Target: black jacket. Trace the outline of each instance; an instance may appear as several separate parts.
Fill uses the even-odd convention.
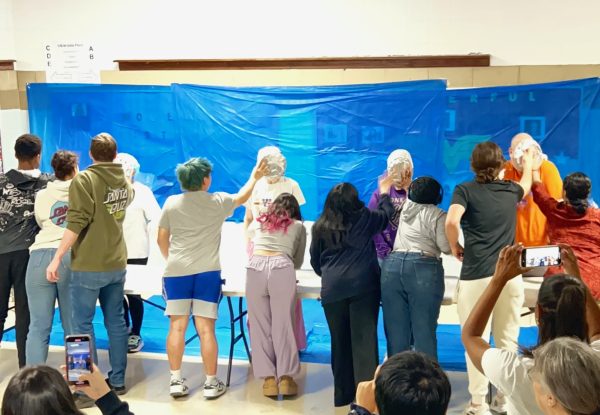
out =
[[[311,264],[315,272],[322,277],[321,299],[324,304],[341,300],[380,289],[380,271],[373,239],[374,235],[381,233],[388,223],[390,218],[394,213],[394,208],[388,195],[383,195],[380,200],[377,209],[372,211],[365,207],[359,210],[352,219],[352,223],[344,235],[341,243],[335,245],[325,239],[320,235],[314,235],[310,246]]]
[[[127,402],[122,402],[115,393],[111,391],[96,401],[96,405],[100,410],[103,415],[134,415],[129,409]]]
[[[39,230],[34,214],[34,206],[35,196],[38,191],[45,188],[51,176],[42,173],[37,179],[13,169],[4,174],[0,174],[0,254],[18,251],[27,249],[32,245]]]

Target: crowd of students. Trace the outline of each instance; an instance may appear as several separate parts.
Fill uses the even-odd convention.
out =
[[[354,185],[340,182],[328,193],[322,213],[311,229],[310,264],[322,279],[321,300],[330,331],[335,406],[352,405],[352,412],[443,414],[447,408],[451,386],[437,363],[436,329],[445,287],[441,253],[451,253],[462,262],[457,302],[467,359],[470,399],[465,415],[487,414],[490,409],[485,400],[489,379],[499,390],[490,407],[496,412],[514,414],[560,413],[595,414],[600,408],[597,389],[593,399],[574,396],[594,389],[570,388],[551,376],[571,370],[552,359],[573,348],[580,358],[574,368],[587,358],[586,375],[597,365],[600,336],[600,311],[595,301],[599,299],[600,214],[589,202],[591,182],[583,173],[570,174],[561,184],[559,172],[530,136],[519,133],[512,141],[507,162],[499,146],[488,141],[476,145],[470,158],[475,179],[456,186],[448,214],[438,207],[444,197],[441,184],[431,177],[413,178],[413,160],[406,150],[393,151],[368,207],[360,200]],[[46,361],[55,300],[58,300],[64,332],[93,335],[92,319],[99,299],[108,332],[111,370],[95,392],[83,389],[61,402],[83,408],[97,403],[104,413],[129,413],[116,396],[125,393],[126,352],[139,350],[143,344],[140,334],[143,305],[140,297],[129,294],[124,302],[125,279],[147,264],[152,225],[157,228],[157,244],[167,263],[163,276],[163,292],[170,324],[166,346],[171,374],[170,393],[175,399],[190,393],[181,368],[190,314],[199,335],[206,378],[202,392],[207,399],[221,396],[227,389],[217,375],[218,346],[214,332],[223,283],[219,258],[222,223],[240,206],[246,206],[245,226],[248,248],[246,291],[254,376],[263,379],[264,396],[297,395],[298,351],[306,347],[301,307],[296,297],[296,270],[302,265],[307,238],[300,207],[305,201],[298,183],[285,176],[286,160],[277,147],[262,148],[248,180],[237,194],[211,193],[212,165],[207,159],[194,158],[176,167],[176,174],[183,193],[168,198],[161,212],[150,190],[134,180],[139,165],[133,156],[117,153],[116,139],[104,132],[92,138],[90,148],[91,166],[79,173],[76,154],[60,150],[52,156],[53,176],[40,173],[41,140],[33,135],[20,136],[14,147],[19,167],[0,176],[0,261],[0,322],[5,323],[10,289],[14,287],[19,367],[27,367],[14,377],[5,394],[20,393],[56,374],[40,365]],[[537,347],[518,352],[519,319],[524,295],[521,275],[540,275],[540,270],[521,269],[521,247],[560,243],[563,267],[541,271],[551,276],[541,285],[536,312],[541,337]],[[377,323],[382,304],[389,359],[379,369]],[[131,314],[131,335],[126,326],[125,305]],[[577,338],[584,345],[562,340],[564,336]],[[494,334],[495,348],[489,346],[489,332]],[[57,395],[65,394],[63,386],[56,386]],[[458,240],[462,228],[465,247]]]

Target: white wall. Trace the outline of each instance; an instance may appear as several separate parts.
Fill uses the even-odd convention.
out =
[[[0,60],[8,60],[15,59],[14,29],[13,20],[13,0],[0,0]]]
[[[0,110],[0,137],[2,150],[3,168],[4,172],[17,167],[17,161],[14,155],[14,145],[17,138],[24,133],[29,133],[28,112],[23,110],[15,109],[9,110]]]
[[[12,3],[16,56],[20,70],[44,70],[44,44],[54,41],[81,41],[94,43],[100,69],[113,69],[113,59],[156,58],[204,58],[357,56],[491,53],[494,65],[577,64],[600,63],[600,49],[597,42],[600,37],[600,2],[596,0],[582,0],[572,3],[542,0],[506,0],[498,1],[474,0],[252,0],[126,0],[83,1],[79,0],[0,0],[0,4]]]

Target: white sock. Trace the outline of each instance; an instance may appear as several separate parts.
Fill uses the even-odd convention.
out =
[[[217,379],[216,375],[207,375],[206,378],[205,384],[211,384],[209,385],[215,384],[217,383]]]
[[[171,380],[180,380],[182,379],[181,370],[171,370],[170,372],[171,376]]]

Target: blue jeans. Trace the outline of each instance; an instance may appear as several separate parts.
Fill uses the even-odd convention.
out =
[[[70,290],[71,273],[70,268],[70,253],[66,254],[63,258],[58,271],[60,278],[57,283],[50,283],[46,278],[46,268],[53,259],[56,249],[52,248],[44,248],[31,251],[26,273],[26,290],[28,294],[28,303],[31,317],[26,344],[26,362],[29,366],[34,365],[45,364],[48,356],[48,346],[55,310],[55,303],[58,299],[60,316],[65,335],[72,333],[72,312]]]
[[[74,334],[90,334],[94,340],[94,332],[92,323],[95,313],[97,300],[99,300],[104,316],[104,322],[109,338],[109,357],[111,370],[108,374],[109,380],[112,386],[119,387],[125,385],[125,374],[127,362],[127,348],[128,336],[125,324],[123,307],[124,287],[126,270],[106,272],[94,272],[72,271],[72,286],[73,328]],[[98,363],[95,340],[92,342],[94,362]]]
[[[414,253],[393,252],[383,261],[381,277],[381,287],[384,325],[387,341],[387,348],[388,356],[410,349],[412,337],[415,350],[425,353],[437,360],[437,346],[436,329],[445,287],[444,280],[444,272],[441,259]]]

